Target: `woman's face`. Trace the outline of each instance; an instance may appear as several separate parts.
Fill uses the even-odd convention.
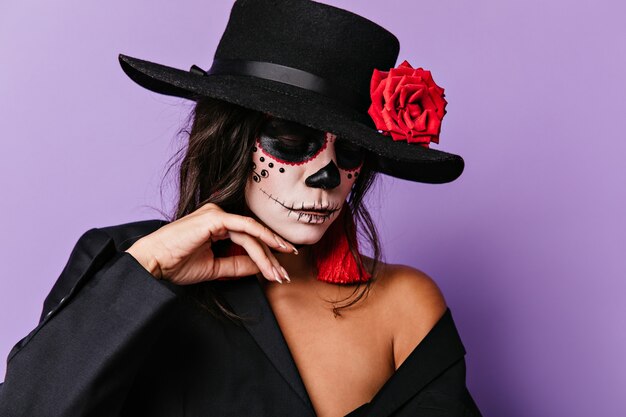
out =
[[[319,131],[296,123],[272,118],[267,121],[256,141],[252,156],[252,171],[246,186],[245,197],[248,207],[261,222],[286,239],[295,244],[314,244],[321,238],[330,225],[337,217],[361,169],[363,162],[363,152],[359,147],[337,137],[333,133]]]

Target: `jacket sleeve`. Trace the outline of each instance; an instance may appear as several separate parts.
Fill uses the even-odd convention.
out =
[[[101,229],[92,229],[81,236],[74,248],[67,264],[46,300],[40,324],[14,347],[8,355],[5,381],[0,387],[0,417],[22,416],[117,416],[144,355],[149,350],[168,321],[177,298],[176,286],[153,278],[131,255],[118,249],[110,236]]]

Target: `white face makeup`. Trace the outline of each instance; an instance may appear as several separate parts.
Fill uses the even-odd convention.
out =
[[[248,207],[261,222],[294,244],[313,244],[319,241],[332,222],[336,219],[361,169],[363,162],[363,153],[359,148],[331,133],[319,131],[295,123],[277,119],[269,119],[256,141],[252,156],[252,171],[246,187],[245,197]]]

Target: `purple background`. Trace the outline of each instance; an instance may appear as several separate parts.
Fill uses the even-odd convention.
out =
[[[445,88],[449,104],[438,148],[465,156],[467,169],[458,181],[441,187],[383,178],[369,202],[378,221],[388,262],[411,264],[427,272],[438,281],[454,314],[468,353],[468,384],[485,416],[626,416],[626,347],[624,262],[626,210],[624,157],[626,48],[623,3],[603,1],[476,0],[471,2],[387,0],[383,3],[352,0],[326,1],[368,17],[395,32],[402,44],[399,60],[432,70],[436,82]],[[75,241],[86,229],[159,216],[156,209],[172,207],[169,191],[161,204],[158,189],[165,164],[179,144],[174,135],[191,104],[178,99],[159,96],[137,86],[118,68],[118,52],[186,69],[193,63],[207,69],[226,22],[232,1],[133,1],[86,2],[75,0],[40,1],[4,0],[0,5],[0,183],[2,194],[0,253],[3,268],[0,289],[0,379],[5,372],[4,359],[12,346],[35,326],[43,300],[64,265]]]

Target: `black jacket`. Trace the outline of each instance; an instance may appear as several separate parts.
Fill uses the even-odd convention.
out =
[[[254,318],[243,326],[215,318],[185,297],[185,287],[154,279],[133,257],[124,251],[138,239],[164,225],[165,221],[151,220],[88,230],[78,241],[66,266],[45,301],[39,325],[9,352],[5,383],[0,385],[0,416],[56,417],[65,416],[237,416],[315,416],[314,410],[281,331],[257,279],[253,276],[237,280],[215,282],[218,293],[236,313]],[[481,416],[465,385],[464,349],[448,309],[441,319],[370,402],[351,412],[349,416],[441,417]]]

